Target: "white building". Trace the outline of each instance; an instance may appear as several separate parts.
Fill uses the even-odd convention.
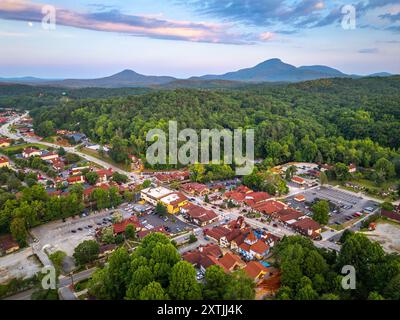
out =
[[[164,187],[159,186],[161,187],[143,189],[141,192],[141,199],[155,206],[156,206],[159,201],[166,196],[172,193],[173,193],[173,191]]]

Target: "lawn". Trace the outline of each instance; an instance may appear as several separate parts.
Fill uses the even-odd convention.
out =
[[[90,156],[92,156],[98,159],[106,162],[123,170],[126,171],[130,172],[131,170],[129,165],[125,165],[120,163],[117,163],[110,158],[107,154],[101,155],[97,152],[97,151],[86,148],[80,148],[80,150],[79,151]]]
[[[357,193],[361,191],[362,193],[380,200],[391,202],[397,200],[399,197],[393,194],[386,196],[381,195],[380,192],[386,191],[390,188],[395,188],[399,185],[400,181],[398,179],[394,179],[389,181],[384,182],[378,185],[374,182],[370,180],[364,179],[353,179],[346,181],[354,185],[365,188],[366,190],[357,189],[350,186],[345,186],[345,182],[336,181],[330,181],[329,184],[332,185],[339,185],[343,189]]]
[[[48,149],[50,148],[46,146],[41,144],[35,143],[26,143],[28,144],[24,144],[16,145],[4,148],[0,148],[1,151],[6,152],[14,152],[20,149],[23,149],[28,147],[32,147],[43,150],[44,149]]]

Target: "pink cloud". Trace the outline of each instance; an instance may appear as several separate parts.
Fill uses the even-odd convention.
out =
[[[56,8],[56,23],[60,25],[78,28],[107,32],[111,32],[122,33],[131,35],[161,39],[178,40],[200,42],[238,44],[250,44],[257,40],[257,37],[235,33],[230,31],[231,26],[224,24],[200,23],[188,21],[180,21],[164,19],[161,17],[157,17],[145,15],[126,15],[118,11],[114,10],[98,13],[82,13],[60,8]],[[0,5],[0,19],[40,22],[43,18],[42,9],[43,5],[24,0],[1,0]]]

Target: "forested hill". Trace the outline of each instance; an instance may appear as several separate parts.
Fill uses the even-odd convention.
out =
[[[276,163],[294,160],[354,163],[369,167],[373,166],[379,158],[385,158],[396,162],[400,143],[400,117],[399,113],[400,95],[400,77],[389,78],[347,79],[320,80],[276,87],[258,85],[236,90],[223,91],[213,90],[194,90],[184,89],[160,91],[126,97],[115,97],[107,99],[90,99],[60,100],[53,105],[43,106],[32,111],[37,132],[42,135],[52,134],[53,128],[75,129],[85,132],[91,139],[104,143],[112,143],[121,152],[143,153],[146,147],[145,136],[149,129],[157,127],[167,130],[169,120],[177,120],[181,128],[226,128],[233,129],[241,127],[256,128],[256,152],[258,157],[270,157]]]

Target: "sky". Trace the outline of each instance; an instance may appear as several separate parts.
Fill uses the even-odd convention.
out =
[[[100,2],[96,0],[0,0],[0,77],[32,76],[46,78],[94,78],[107,76],[129,68],[145,75],[167,75],[183,78],[208,74],[219,74],[253,66],[267,59],[278,58],[295,66],[310,65],[328,65],[349,74],[363,75],[383,71],[400,74],[400,2],[396,0],[168,0],[112,0]]]

